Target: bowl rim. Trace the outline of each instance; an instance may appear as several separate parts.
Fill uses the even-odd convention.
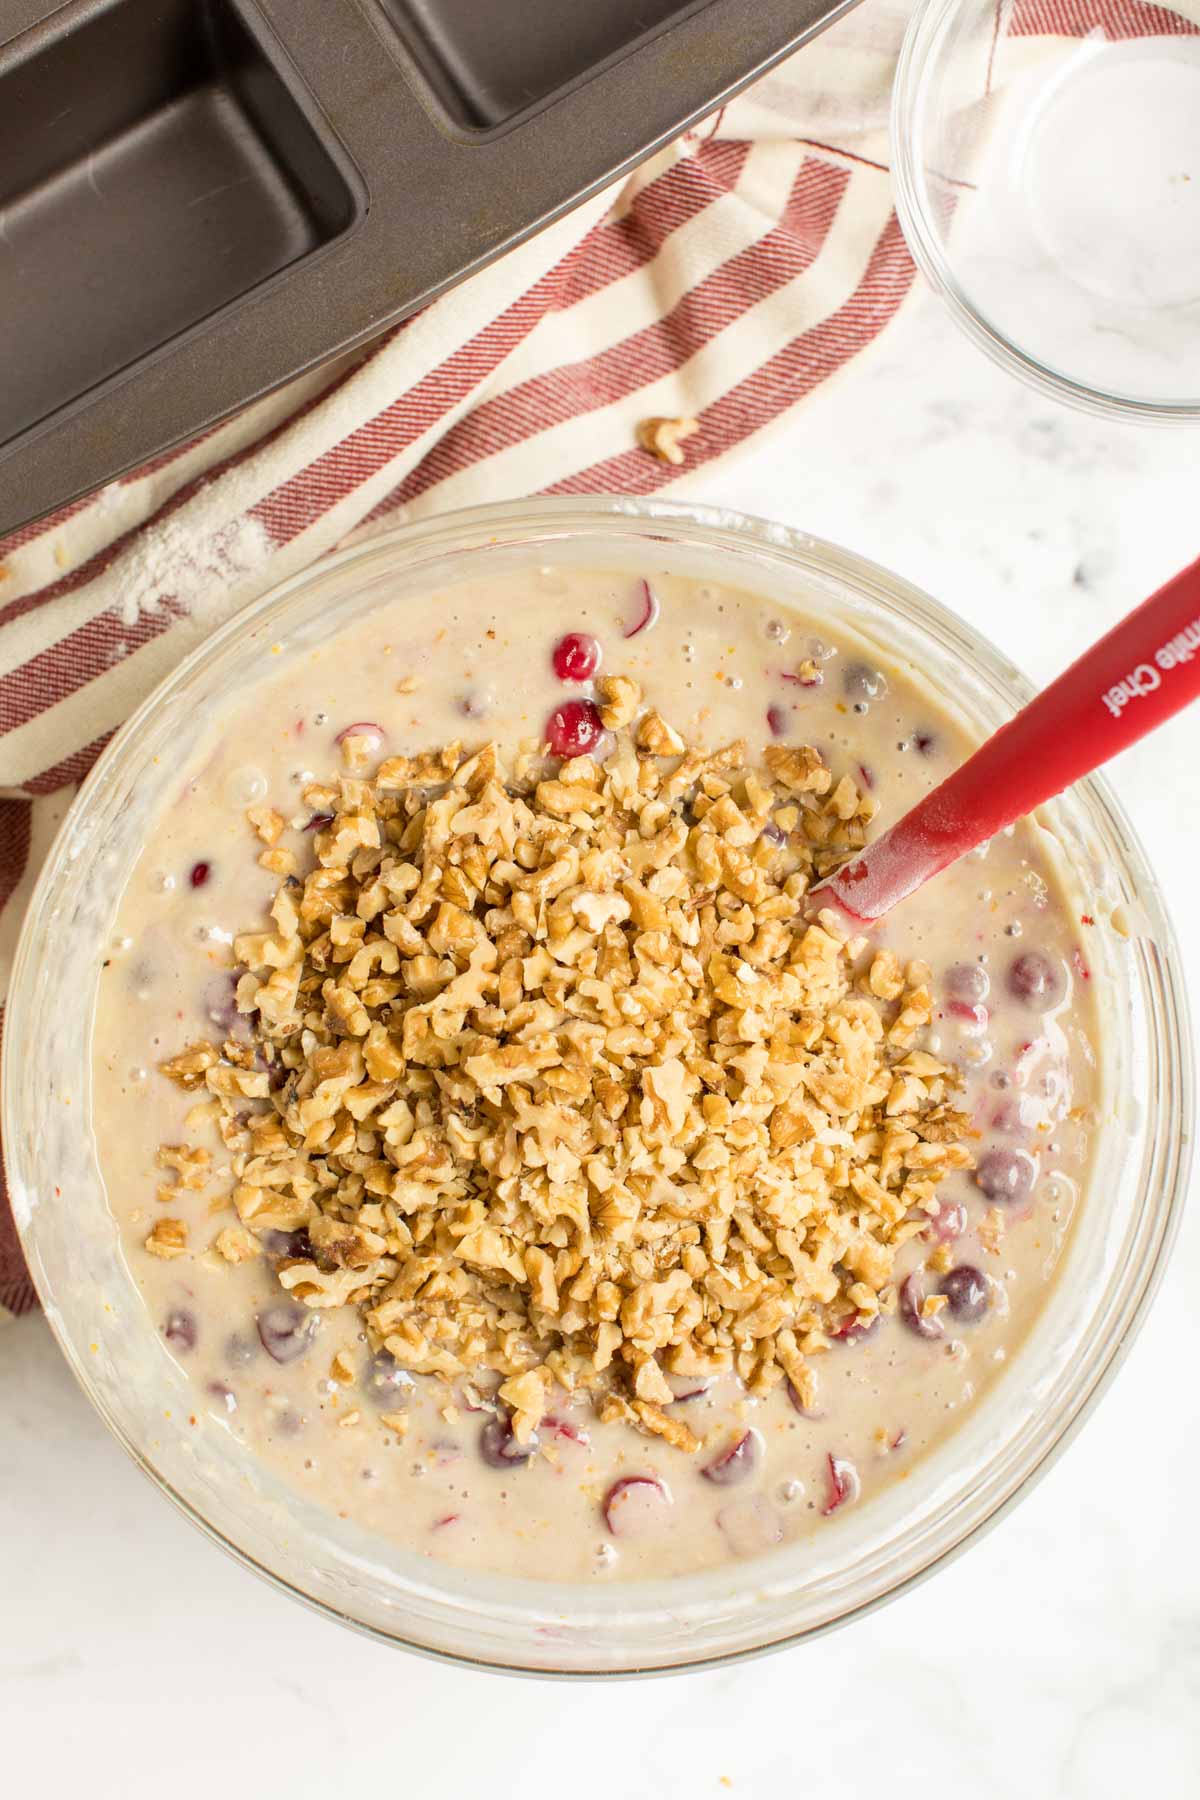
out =
[[[251,633],[316,580],[396,549],[449,554],[474,532],[476,547],[503,541],[502,530],[527,530],[536,542],[626,525],[635,537],[657,522],[715,548],[780,554],[796,571],[835,581],[959,649],[1018,702],[1034,693],[1033,685],[986,637],[931,597],[881,565],[808,533],[729,509],[671,500],[581,496],[506,502],[463,509],[392,529],[312,563],[248,605],[195,648],[146,698],[106,748],[61,823],[31,896],[14,960],[8,1014],[10,1048],[21,1042],[29,1026],[36,951],[45,908],[77,822],[88,812],[91,791],[120,761],[142,726],[202,666]],[[1191,1164],[1194,1080],[1185,988],[1163,978],[1147,998],[1163,1037],[1162,1062],[1176,1107],[1160,1109],[1158,1134],[1146,1140],[1161,1184],[1155,1228],[1144,1256],[1140,1287],[1122,1301],[1119,1330],[1096,1357],[1089,1379],[1055,1429],[981,1516],[939,1545],[904,1576],[829,1617],[763,1641],[642,1667],[550,1667],[438,1647],[350,1615],[260,1562],[252,1552],[233,1542],[158,1469],[93,1387],[85,1360],[75,1352],[36,1249],[34,1221],[15,1207],[18,1234],[49,1323],[77,1381],[121,1447],[177,1508],[235,1560],[306,1606],[371,1638],[445,1663],[537,1678],[606,1679],[722,1667],[820,1636],[910,1590],[1005,1515],[1055,1461],[1092,1410],[1128,1352],[1162,1279],[1179,1224]],[[1180,962],[1175,934],[1143,852],[1121,806],[1102,779],[1091,777],[1082,787],[1124,846],[1124,867],[1138,879],[1165,970],[1179,972]],[[10,1128],[18,1114],[18,1056],[3,1058],[3,1140],[23,1159],[22,1136]]]
[[[942,36],[965,0],[918,0],[904,33],[893,84],[889,126],[890,157],[897,217],[913,260],[966,336],[994,362],[1041,393],[1094,416],[1168,426],[1185,426],[1200,423],[1200,396],[1179,401],[1157,401],[1126,394],[1077,380],[1037,358],[996,326],[971,301],[956,278],[945,250],[929,197],[924,147],[929,85],[936,67]]]

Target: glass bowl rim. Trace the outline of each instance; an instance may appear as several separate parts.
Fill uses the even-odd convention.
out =
[[[1167,426],[1189,426],[1200,422],[1200,396],[1179,401],[1154,401],[1079,381],[1041,361],[996,326],[969,299],[954,274],[929,198],[923,148],[929,84],[937,68],[944,33],[966,0],[918,0],[904,34],[893,83],[889,133],[896,213],[912,259],[965,335],[994,362],[1042,394],[1096,416]]]
[[[717,506],[658,499],[582,496],[541,498],[466,508],[395,528],[318,560],[247,605],[196,647],[144,700],[106,748],[62,821],[31,895],[13,966],[3,1073],[4,1137],[25,1174],[22,1136],[7,1127],[18,1116],[17,1049],[33,1022],[31,1000],[46,899],[70,853],[71,839],[102,785],[119,773],[145,719],[166,705],[197,671],[286,608],[313,583],[402,549],[434,556],[519,541],[503,533],[527,533],[533,544],[593,531],[653,540],[656,524],[664,529],[663,541],[697,542],[719,552],[776,555],[796,573],[839,584],[854,596],[960,652],[976,674],[981,670],[1017,705],[1035,692],[1031,683],[987,638],[930,596],[882,566],[809,533]],[[1122,1328],[1114,1343],[1096,1343],[1090,1376],[1047,1441],[1039,1442],[1004,1490],[958,1535],[943,1529],[941,1542],[907,1573],[829,1617],[760,1642],[641,1668],[553,1668],[441,1648],[350,1615],[265,1564],[227,1536],[155,1466],[148,1451],[111,1414],[69,1338],[36,1253],[36,1223],[16,1208],[17,1229],[48,1320],[74,1376],[106,1426],[131,1458],[177,1508],[237,1562],[318,1613],[384,1643],[453,1665],[546,1679],[624,1678],[725,1666],[820,1636],[908,1591],[1006,1514],[1062,1452],[1107,1386],[1137,1333],[1166,1266],[1185,1198],[1190,1163],[1193,1078],[1186,998],[1182,985],[1158,975],[1156,991],[1140,964],[1136,982],[1150,1011],[1164,1028],[1163,1066],[1178,1104],[1173,1112],[1159,1101],[1144,1135],[1156,1173],[1163,1174],[1151,1243],[1140,1259],[1139,1280],[1122,1302]],[[1178,948],[1152,872],[1122,808],[1101,778],[1080,785],[1123,846],[1123,869],[1135,877],[1168,970],[1179,968]],[[1137,1181],[1144,1202],[1147,1152]]]

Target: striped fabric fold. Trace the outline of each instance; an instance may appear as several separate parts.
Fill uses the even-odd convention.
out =
[[[23,908],[69,796],[128,712],[218,623],[325,552],[402,521],[477,502],[532,493],[656,492],[681,474],[636,447],[637,422],[653,414],[695,416],[701,429],[687,444],[691,469],[727,454],[781,417],[868,345],[897,313],[914,279],[892,208],[886,165],[886,100],[908,0],[872,0],[701,128],[367,349],[275,394],[194,442],[0,542],[0,978],[5,983]],[[0,1206],[0,1315],[34,1303],[9,1221]]]

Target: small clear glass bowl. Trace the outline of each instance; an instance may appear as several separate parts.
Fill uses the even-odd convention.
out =
[[[974,342],[1042,391],[1090,410],[1159,422],[1200,420],[1200,25],[1180,9],[1133,0],[1082,0],[1050,6],[1043,0],[920,0],[908,28],[894,85],[891,135],[897,211],[914,259]]]
[[[1186,1183],[1192,1085],[1180,963],[1153,877],[1123,815],[1101,782],[1088,781],[1045,812],[1084,911],[1123,926],[1089,933],[1089,960],[1103,995],[1106,1084],[1094,1166],[1104,1174],[1082,1208],[1050,1300],[1007,1372],[944,1445],[867,1504],[757,1561],[651,1583],[563,1585],[455,1570],[384,1542],[322,1508],[253,1460],[214,1417],[193,1410],[191,1383],[163,1346],[125,1265],[95,1157],[90,1121],[90,1042],[97,984],[120,893],[153,820],[171,801],[197,729],[261,668],[345,627],[377,606],[512,566],[602,565],[648,575],[663,567],[748,588],[813,611],[919,677],[937,704],[988,732],[1030,696],[1025,678],[962,622],[886,571],[801,533],[733,515],[666,504],[592,499],[529,502],[474,510],[394,532],[324,562],[253,606],[205,644],[143,705],[105,754],[68,815],[36,889],[19,947],[5,1035],[4,1137],[13,1208],[45,1312],[81,1385],[119,1441],[177,1505],[218,1543],[287,1592],[381,1639],[470,1664],[544,1674],[634,1673],[708,1665],[794,1642],[872,1607],[928,1572],[998,1515],[1065,1441],[1131,1341],[1164,1264]]]

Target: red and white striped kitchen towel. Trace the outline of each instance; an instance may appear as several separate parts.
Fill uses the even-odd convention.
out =
[[[771,425],[869,345],[896,314],[915,278],[891,205],[885,127],[892,72],[910,0],[871,0],[683,141],[350,360],[294,384],[193,444],[0,543],[0,997],[35,874],[75,787],[127,714],[214,625],[323,553],[388,525],[466,504],[534,493],[648,493],[680,480],[680,472],[635,447],[636,424],[648,415],[692,415],[701,428],[688,445],[688,467],[712,463]],[[1003,0],[1007,32],[1076,35],[1081,11],[1105,30],[1142,0]],[[34,1304],[9,1217],[0,1195],[0,1319]]]

